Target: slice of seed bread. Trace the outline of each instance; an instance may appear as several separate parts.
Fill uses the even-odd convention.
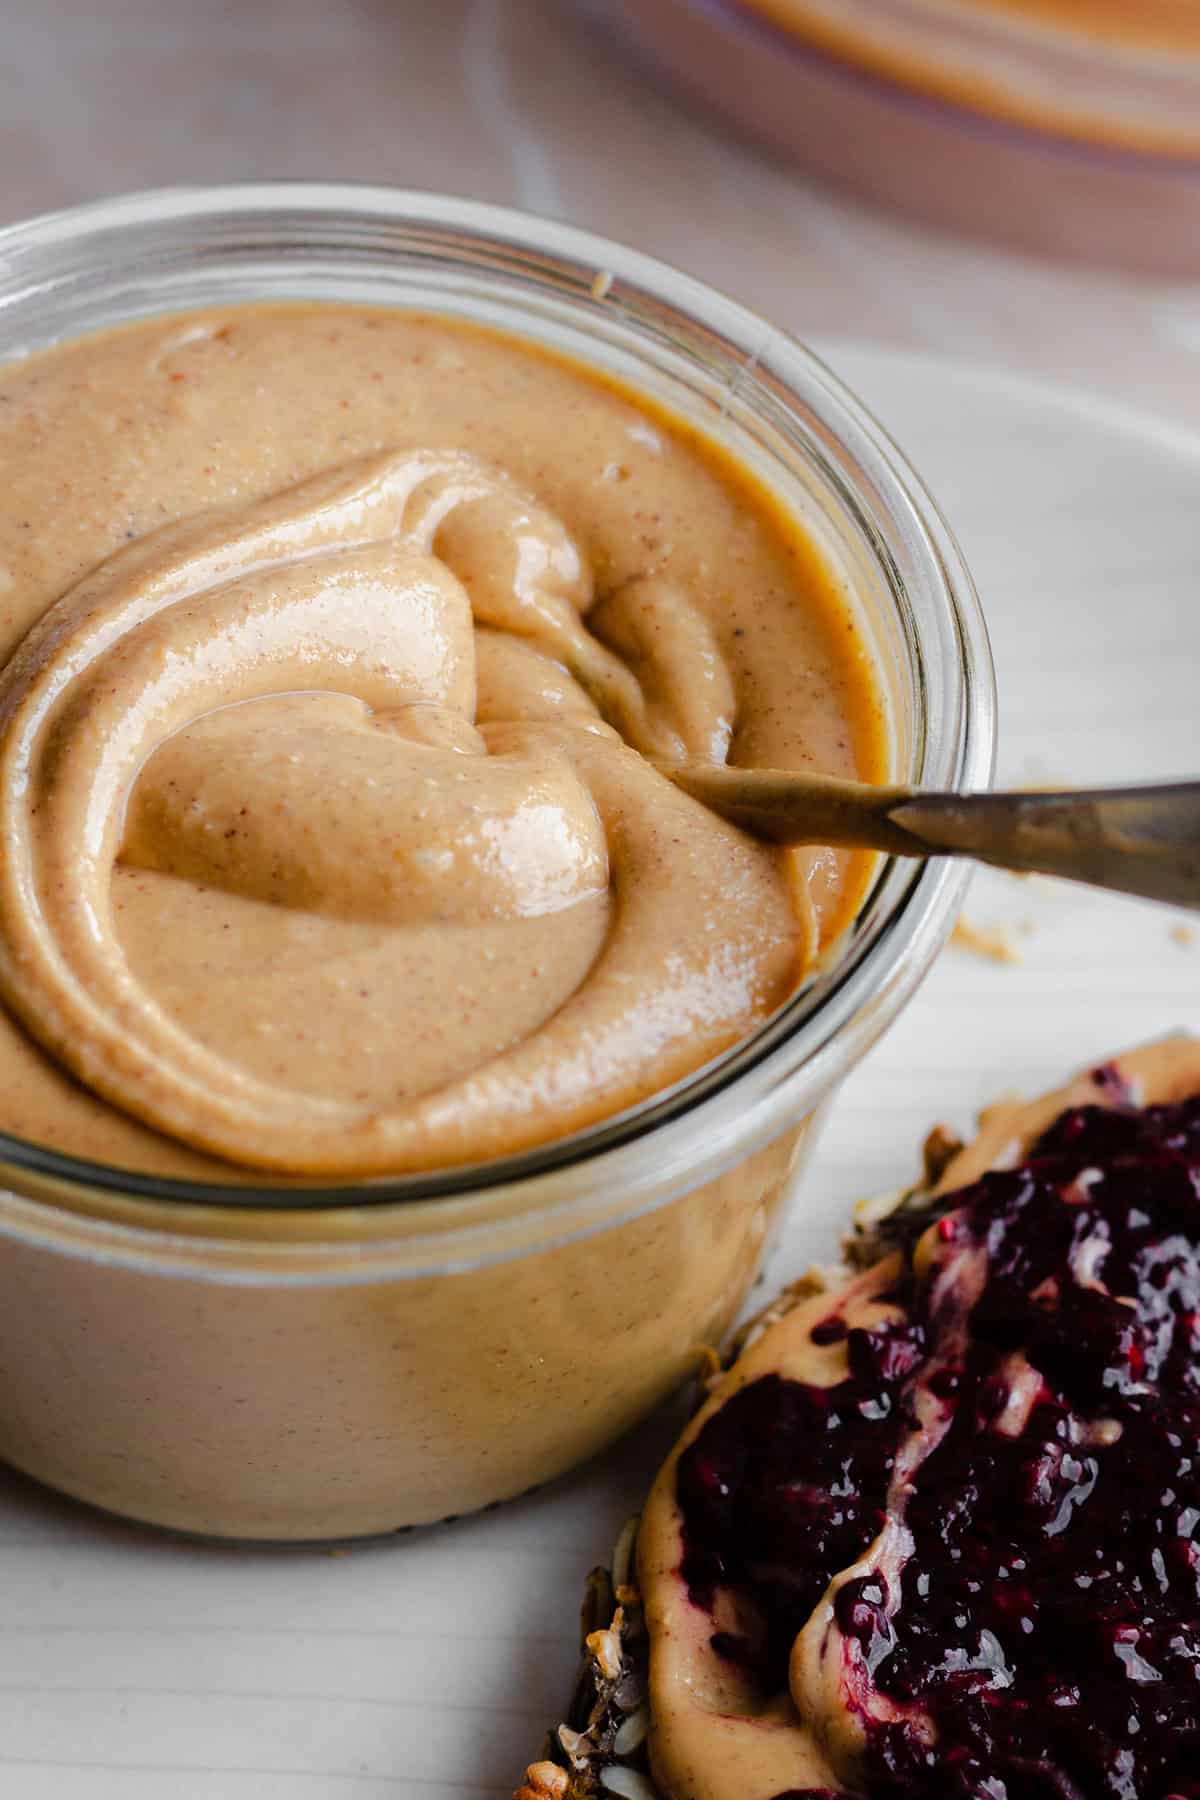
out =
[[[1000,1101],[981,1115],[977,1136],[967,1145],[944,1126],[935,1126],[924,1142],[922,1175],[911,1187],[858,1204],[839,1266],[809,1270],[746,1323],[701,1381],[700,1402],[748,1348],[799,1305],[821,1292],[833,1292],[923,1230],[947,1197],[988,1170],[1014,1162],[1061,1112],[1078,1105],[1146,1104],[1177,1099],[1200,1090],[1200,1040],[1178,1035],[1114,1058],[1083,1073],[1063,1087],[1032,1102]],[[589,1577],[582,1613],[582,1662],[567,1719],[548,1735],[541,1760],[530,1765],[515,1800],[667,1800],[653,1782],[647,1752],[649,1642],[636,1584],[637,1517],[627,1522],[615,1546],[610,1569],[596,1568]]]

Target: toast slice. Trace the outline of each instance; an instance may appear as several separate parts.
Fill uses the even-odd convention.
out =
[[[841,1267],[809,1273],[746,1326],[658,1476],[640,1518],[622,1532],[609,1569],[592,1572],[583,1612],[583,1665],[572,1705],[515,1800],[784,1800],[920,1793],[939,1754],[960,1759],[964,1795],[981,1793],[1107,1796],[1103,1757],[1139,1756],[1160,1791],[1200,1799],[1200,1722],[1188,1725],[1200,1657],[1200,1626],[1194,1666],[1141,1655],[1138,1619],[1158,1617],[1145,1597],[1117,1605],[1109,1663],[1081,1650],[1081,1672],[1142,1709],[1184,1695],[1168,1726],[1137,1716],[1134,1749],[1092,1729],[1084,1752],[1070,1749],[1068,1678],[1049,1718],[1050,1750],[1026,1757],[1005,1711],[1005,1682],[1020,1691],[1031,1632],[984,1607],[959,1627],[918,1599],[920,1565],[960,1551],[955,1511],[925,1517],[948,1472],[970,1470],[972,1504],[981,1520],[998,1501],[978,1469],[999,1469],[1002,1535],[1077,1547],[1107,1546],[1131,1482],[1128,1454],[1147,1407],[1192,1405],[1190,1368],[1200,1357],[1200,1103],[1200,1040],[1176,1036],[1111,1059],[1034,1102],[1003,1101],[985,1111],[970,1145],[933,1132],[919,1184],[859,1213]],[[1190,1330],[1189,1283],[1197,1287],[1195,1352],[1170,1350],[1147,1390],[1104,1362],[1091,1404],[1083,1403],[1090,1337],[1128,1319],[1138,1343]],[[1157,1264],[1174,1299],[1163,1314],[1157,1273],[1133,1294],[1109,1294],[1103,1270],[1126,1256],[1129,1220],[1137,1225],[1121,1285],[1154,1260],[1155,1207],[1169,1214],[1172,1254]],[[1011,1474],[1029,1463],[1072,1527],[1035,1529],[1011,1500]],[[914,1667],[941,1629],[964,1671],[891,1681],[888,1670]],[[1191,1629],[1176,1581],[1157,1598],[1160,1634]],[[989,1707],[1003,1723],[1004,1775],[986,1766]],[[1194,1522],[1186,1498],[1171,1516],[1200,1535],[1200,1457]],[[1041,1258],[1034,1292],[1007,1268],[1008,1244],[1020,1270]],[[1075,1638],[1053,1647],[1066,1663],[1090,1630],[1086,1613]],[[1074,1234],[1056,1263],[1051,1240],[1066,1221]],[[1163,1771],[1146,1759],[1156,1729],[1165,1744]],[[974,1407],[969,1425],[954,1395],[965,1381]],[[1074,1499],[1059,1494],[1076,1463],[1083,1467]],[[989,1563],[989,1593],[1012,1573]],[[958,1581],[957,1563],[937,1583]]]

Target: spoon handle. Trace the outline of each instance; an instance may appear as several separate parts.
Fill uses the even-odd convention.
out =
[[[939,854],[965,856],[1006,869],[1047,874],[1200,910],[1200,782],[1061,792],[935,794],[783,772],[694,763],[663,767],[675,782],[726,818],[754,834],[778,843],[849,846],[917,857]]]
[[[1200,910],[1200,782],[1076,792],[955,795],[917,795],[893,808],[888,817],[932,850],[971,857],[999,867],[1055,875],[1096,886]]]

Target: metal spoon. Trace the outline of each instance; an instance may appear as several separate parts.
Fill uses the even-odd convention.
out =
[[[1051,792],[937,794],[771,770],[752,770],[707,763],[659,764],[675,783],[727,819],[755,835],[778,843],[835,845],[872,849],[906,857],[963,856],[1006,869],[1055,875],[1096,886],[1200,910],[1200,781],[1122,788]]]

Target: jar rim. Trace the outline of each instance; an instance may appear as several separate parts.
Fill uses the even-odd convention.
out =
[[[0,359],[20,356],[28,344],[5,351],[4,330],[51,283],[69,297],[99,257],[152,248],[155,231],[182,233],[193,243],[252,238],[266,257],[323,228],[339,231],[348,256],[365,233],[420,239],[450,270],[484,257],[555,284],[556,304],[615,316],[698,334],[733,373],[741,406],[803,411],[812,423],[824,474],[867,519],[901,520],[905,552],[924,584],[922,620],[896,566],[886,532],[874,533],[914,652],[940,657],[942,695],[921,691],[918,707],[945,705],[918,774],[940,786],[984,787],[991,781],[995,733],[994,673],[982,610],[957,543],[919,478],[882,428],[819,359],[794,338],[716,290],[654,258],[579,229],[502,207],[411,190],[342,183],[275,182],[149,191],[47,214],[0,230]],[[403,1214],[409,1248],[487,1229],[503,1214],[517,1240],[559,1241],[660,1204],[723,1171],[796,1121],[872,1043],[922,978],[949,930],[967,878],[961,865],[935,859],[912,866],[884,861],[859,919],[873,907],[871,929],[843,955],[850,934],[775,1014],[720,1058],[634,1108],[552,1143],[491,1162],[374,1181],[276,1187],[251,1180],[209,1182],[146,1174],[92,1162],[0,1133],[0,1174],[56,1205],[94,1213],[103,1197],[175,1208],[169,1229],[201,1217],[219,1234],[221,1215],[241,1214],[241,1229],[303,1214],[372,1223],[368,1235],[386,1235]],[[180,308],[153,303],[153,271],[141,281],[139,317]]]

